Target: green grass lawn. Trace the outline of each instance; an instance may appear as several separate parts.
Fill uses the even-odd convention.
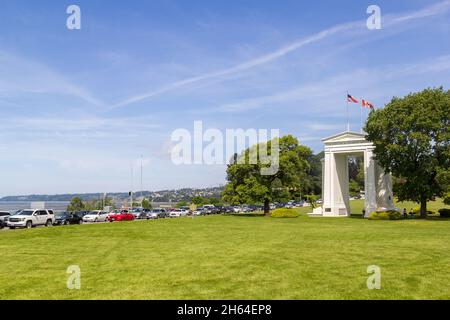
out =
[[[311,218],[304,215],[295,219],[277,219],[265,217],[214,216],[46,228],[37,228],[29,230],[7,230],[0,232],[0,299],[418,299],[450,299],[450,220],[371,221],[351,218]],[[368,265],[379,265],[382,273],[382,289],[369,291],[366,286]],[[67,277],[66,270],[69,265],[79,265],[81,269],[81,290],[67,290],[66,285]]]

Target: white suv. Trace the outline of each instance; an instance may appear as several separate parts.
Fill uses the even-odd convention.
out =
[[[52,210],[48,210],[42,209],[33,210],[26,209],[20,211],[16,214],[12,216],[8,219],[7,225],[10,229],[21,228],[29,228],[40,225],[52,226],[55,220],[54,214]]]

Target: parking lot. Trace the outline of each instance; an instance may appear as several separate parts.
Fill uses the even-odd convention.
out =
[[[254,205],[228,206],[204,205],[199,207],[193,206],[184,206],[177,208],[162,208],[146,209],[142,208],[105,210],[77,211],[70,212],[66,211],[55,211],[51,209],[25,209],[9,211],[0,211],[0,231],[10,231],[21,228],[50,227],[63,227],[67,225],[84,224],[109,223],[119,223],[125,221],[145,221],[149,220],[188,217],[196,217],[208,215],[252,213],[263,210],[262,206]],[[274,203],[270,205],[270,209],[281,208],[291,208],[305,206],[310,204],[291,201],[286,203]]]
[[[217,208],[208,207],[208,210],[191,210],[187,208],[175,208],[167,210],[158,208],[156,209],[150,209],[136,208],[131,210],[123,209],[116,209],[109,212],[101,210],[71,212],[63,211],[55,212],[50,209],[26,209],[10,212],[4,211],[0,212],[1,231],[7,231],[22,228],[49,227],[63,227],[67,225],[97,224],[100,223],[119,223],[125,221],[130,222],[172,218],[191,217],[212,214],[224,213]]]

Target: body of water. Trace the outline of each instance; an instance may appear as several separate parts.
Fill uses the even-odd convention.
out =
[[[0,201],[0,211],[14,211],[24,209],[36,209],[32,207],[33,202],[27,201]],[[66,209],[69,202],[67,201],[50,201],[48,202],[40,202],[38,203],[43,203],[45,209],[52,209],[57,211],[61,211]],[[35,202],[34,201],[35,206],[38,202]],[[38,205],[36,205],[40,208],[42,206]]]
[[[70,202],[68,201],[53,201],[41,202],[19,201],[0,201],[0,211],[8,211],[12,212],[23,209],[35,209],[43,207],[39,204],[44,204],[44,209],[52,209],[56,211],[64,211],[67,207]],[[166,207],[171,207],[175,206],[175,203],[167,202],[153,202],[152,204],[153,208]],[[122,203],[116,203],[116,208],[121,208]]]

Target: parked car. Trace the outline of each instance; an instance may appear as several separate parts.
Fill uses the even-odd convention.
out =
[[[95,210],[90,212],[82,218],[83,222],[104,222],[107,220],[108,214],[108,213],[101,210]]]
[[[216,207],[214,205],[210,205],[206,204],[208,205],[203,205],[203,207],[207,214],[212,214],[216,213]]]
[[[147,220],[152,219],[157,219],[165,217],[165,213],[163,216],[162,214],[162,210],[164,209],[153,209],[146,211],[146,218]]]
[[[52,226],[55,220],[54,214],[52,210],[39,209],[35,210],[31,210],[27,209],[28,210],[22,210],[18,213],[10,217],[7,223],[7,226],[12,229],[19,228],[31,228],[39,225]]]
[[[206,211],[203,209],[198,208],[197,210],[193,211],[192,215],[193,214],[195,216],[197,216],[206,215]]]
[[[234,208],[231,206],[226,206],[223,208],[223,212],[226,213],[234,213]]]
[[[150,219],[153,218],[157,217],[158,218],[165,218],[169,217],[169,214],[165,209],[161,208],[155,208],[150,211],[150,215],[151,215]]]
[[[90,213],[92,211],[75,211],[74,214],[76,214],[82,218],[86,215]]]
[[[143,209],[139,208],[134,208],[129,211],[129,212],[134,215],[135,219],[142,219],[146,218],[146,213],[144,216],[143,213]]]
[[[169,218],[179,218],[181,216],[180,213],[174,210],[172,211],[170,211],[169,216]]]
[[[60,212],[62,213],[57,213],[55,216],[55,220],[52,225],[61,225],[76,224],[80,224],[83,222],[83,218],[75,213],[69,212]]]
[[[293,206],[298,207],[302,207],[304,203],[304,201],[303,200],[295,202],[295,205]]]
[[[136,213],[134,211],[133,214],[134,214],[136,219],[148,219],[149,215],[151,212],[151,210],[147,209],[139,209],[141,210]]]
[[[181,209],[175,209],[169,213],[169,217],[171,218],[184,217],[188,215],[189,213],[189,211]]]
[[[151,211],[147,213],[146,216],[147,220],[152,219],[158,219],[159,217],[158,212]]]
[[[180,209],[190,212],[190,210],[189,206],[182,206],[178,208]]]
[[[107,221],[111,222],[118,221],[131,221],[135,219],[135,216],[131,213],[128,212],[128,210],[115,210],[109,214],[107,218]]]
[[[0,211],[0,229],[2,229],[7,226],[7,222],[9,218],[11,215],[11,213],[6,211]]]

